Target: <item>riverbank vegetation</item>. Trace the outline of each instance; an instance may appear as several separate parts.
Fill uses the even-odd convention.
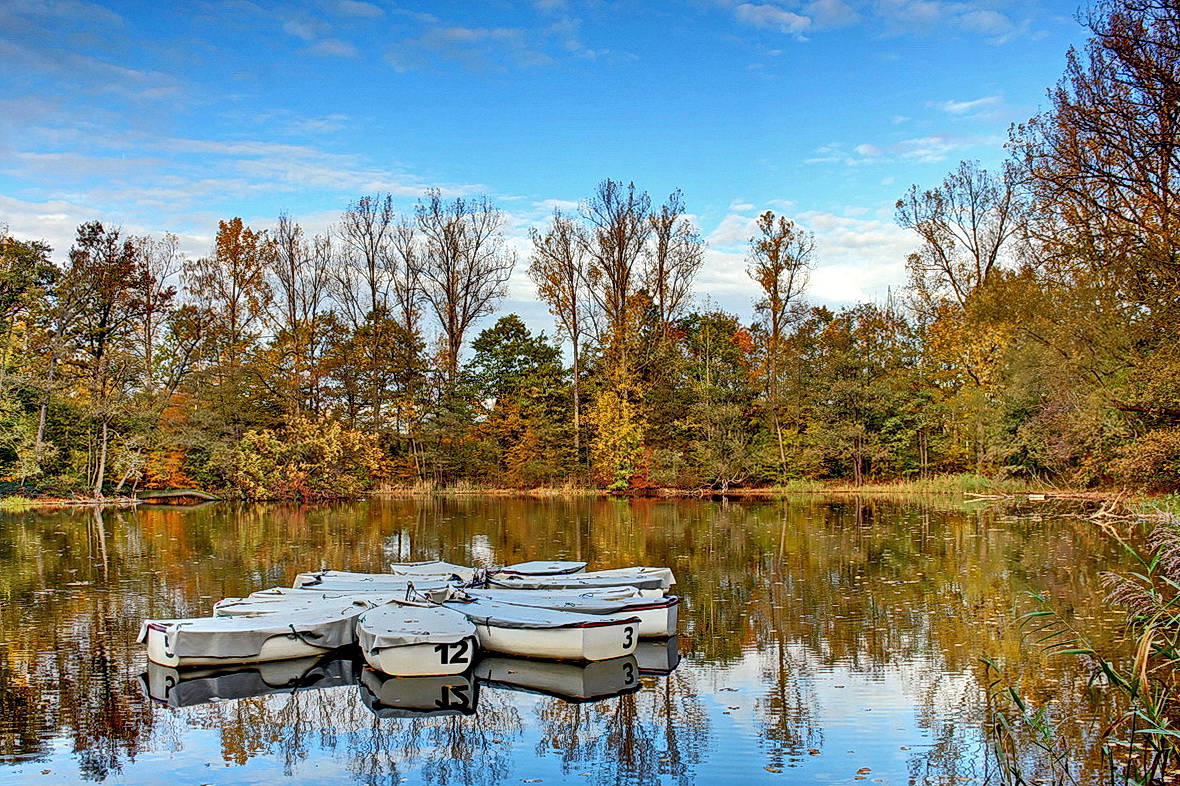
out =
[[[96,221],[81,225],[67,259],[57,263],[45,243],[0,234],[0,471],[19,494],[120,495],[134,488],[197,486],[256,499],[334,497],[390,486],[596,487],[617,490],[750,488],[836,480],[854,485],[961,473],[1074,486],[1173,490],[1180,484],[1180,283],[1176,107],[1180,88],[1180,12],[1167,3],[1127,0],[1098,3],[1085,18],[1093,35],[1083,51],[1074,51],[1043,112],[1011,130],[1008,162],[997,172],[963,161],[939,184],[915,185],[899,196],[895,219],[915,233],[907,286],[886,301],[833,309],[807,303],[807,273],[818,263],[812,234],[785,216],[765,213],[751,230],[746,265],[756,317],[750,324],[693,296],[705,246],[680,191],[656,201],[635,185],[607,178],[577,206],[530,230],[527,249],[518,254],[504,235],[508,217],[485,197],[447,197],[433,189],[414,205],[397,206],[389,194],[360,195],[326,234],[309,236],[289,214],[266,228],[223,220],[207,257],[185,258],[175,236],[135,237]],[[499,311],[513,267],[524,268],[555,319],[552,338]]]

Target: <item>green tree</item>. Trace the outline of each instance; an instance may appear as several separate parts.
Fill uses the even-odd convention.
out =
[[[506,485],[527,487],[555,483],[566,475],[574,459],[569,433],[569,408],[568,385],[559,350],[542,335],[534,336],[515,314],[509,314],[479,335],[472,344],[474,352],[470,367],[488,413],[478,429],[481,436],[494,444],[502,481]]]

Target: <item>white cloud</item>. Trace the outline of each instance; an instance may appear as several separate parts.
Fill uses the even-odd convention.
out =
[[[283,25],[284,32],[306,41],[311,41],[325,34],[329,27],[323,22],[319,20],[306,19],[290,20],[286,21]]]
[[[742,249],[756,232],[755,216],[731,212],[725,216],[717,226],[706,235],[705,239],[711,249],[728,250]],[[743,206],[753,213],[753,206]]]
[[[765,4],[741,3],[735,9],[735,15],[738,21],[756,27],[774,30],[802,39],[805,32],[811,27],[811,19],[787,10],[777,5]]]
[[[959,35],[964,34],[983,36],[989,44],[1000,45],[1022,36],[1037,38],[1031,17],[1015,17],[1024,9],[1018,4],[1007,4],[1013,9],[1007,13],[996,6],[1006,5],[985,0],[835,0],[740,2],[733,0],[714,0],[717,4],[731,9],[737,22],[756,28],[772,30],[803,40],[806,34],[862,24],[877,28],[882,35],[893,36]]]
[[[966,101],[958,101],[952,100],[931,103],[930,105],[943,111],[955,115],[966,115],[977,110],[996,106],[1002,103],[1003,99],[997,95]]]
[[[319,56],[352,58],[357,57],[359,53],[354,45],[336,38],[327,38],[316,42],[308,47],[306,51],[310,54]]]
[[[862,15],[848,3],[843,0],[815,0],[804,6],[803,10],[812,20],[814,29],[828,29],[848,26],[857,23],[863,19]]]
[[[946,134],[934,134],[923,137],[906,139],[888,143],[860,143],[848,150],[842,143],[830,143],[817,149],[814,156],[806,159],[806,163],[839,163],[848,166],[888,163],[938,163],[946,160],[953,152],[976,147],[989,147],[993,149],[1004,144],[1001,136],[953,136]]]
[[[800,220],[813,228],[816,235],[816,267],[812,273],[809,294],[813,299],[833,305],[845,305],[859,302],[883,300],[889,290],[900,290],[906,282],[905,261],[915,244],[909,232],[889,221],[820,213],[800,215]]]
[[[385,12],[382,8],[374,4],[357,0],[340,0],[336,7],[339,12],[345,15],[364,18],[378,18],[384,16]]]

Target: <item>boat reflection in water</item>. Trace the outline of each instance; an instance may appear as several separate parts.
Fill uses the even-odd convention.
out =
[[[485,655],[465,674],[429,677],[390,677],[364,665],[354,651],[323,658],[305,658],[257,663],[234,668],[175,668],[149,662],[147,670],[138,677],[145,694],[157,704],[178,708],[214,702],[358,684],[362,703],[381,718],[463,715],[476,713],[480,681],[499,687],[548,695],[574,702],[594,701],[631,692],[641,688],[640,675],[668,675],[680,661],[675,637],[664,641],[642,641],[634,655],[594,662],[569,662]]]
[[[147,670],[138,679],[147,696],[157,703],[177,708],[194,706],[212,702],[351,685],[357,682],[360,665],[354,656],[335,653],[330,656],[317,658],[313,657],[264,662],[231,668],[171,667],[149,662]]]
[[[676,669],[680,662],[678,638],[674,636],[669,638],[656,640],[650,639],[644,639],[640,640],[634,653],[641,674],[647,675],[666,676]]]
[[[470,673],[455,675],[415,677],[395,677],[386,675],[371,668],[365,668],[360,675],[361,701],[377,716],[383,718],[405,718],[430,716],[471,715],[476,711],[478,700],[478,684]]]
[[[599,700],[635,691],[641,687],[638,664],[633,654],[607,660],[588,662],[572,662],[537,660],[505,656],[483,657],[475,666],[474,673],[479,679],[492,685],[557,697],[572,702]]]

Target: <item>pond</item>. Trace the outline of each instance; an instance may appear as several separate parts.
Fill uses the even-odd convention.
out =
[[[1102,651],[1121,652],[1122,616],[1103,605],[1099,573],[1121,565],[1118,545],[1090,522],[1017,503],[960,503],[944,500],[796,497],[767,501],[472,497],[453,499],[385,499],[318,507],[208,505],[193,509],[162,507],[9,514],[0,519],[0,783],[422,784],[819,783],[953,784],[1001,782],[988,731],[997,699],[983,655],[1003,663],[1005,683],[1048,707],[1086,782],[1100,767],[1094,732],[1110,698],[1088,685],[1085,664],[1070,656],[1045,658],[1014,621],[1037,606],[1035,591]],[[646,565],[673,567],[682,602],[679,638],[667,643],[646,641],[633,662],[595,667],[487,657],[459,679],[382,680],[349,651],[321,661],[277,663],[225,673],[150,669],[136,637],[142,618],[208,615],[214,601],[290,582],[297,572],[323,567],[379,573],[390,562],[435,558],[483,567],[535,559],[582,559],[597,568]]]

